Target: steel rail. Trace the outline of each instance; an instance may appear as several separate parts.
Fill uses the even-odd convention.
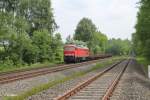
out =
[[[77,67],[82,67],[84,65],[92,64],[97,62],[102,60],[94,60],[92,61],[85,62],[81,63],[75,64],[64,65],[56,67],[48,68],[44,69],[46,68],[42,69],[34,70],[24,71],[26,72],[20,72],[16,73],[18,72],[6,74],[2,75],[0,75],[0,84],[4,84],[15,81],[20,80],[27,79],[25,78],[30,78],[38,76],[47,74],[51,73],[65,70]]]
[[[122,76],[130,62],[130,59],[123,69],[117,76],[110,86],[109,87],[106,92],[102,99],[103,100],[109,100],[113,92],[120,80]]]
[[[114,64],[110,67],[106,69],[92,77],[82,83],[81,83],[74,88],[68,91],[64,94],[60,96],[59,96],[53,100],[65,100],[69,98],[79,92],[79,91],[87,86],[97,79],[110,70],[115,67],[119,64],[125,60],[121,60],[123,61],[120,61]]]

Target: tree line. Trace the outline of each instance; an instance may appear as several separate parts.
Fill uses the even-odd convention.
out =
[[[67,42],[70,42],[70,40],[75,40],[81,41],[85,42],[90,50],[93,54],[101,54],[108,53],[114,55],[128,55],[130,53],[131,49],[131,41],[127,40],[115,39],[108,39],[108,37],[106,35],[99,31],[95,24],[93,23],[91,19],[87,18],[84,18],[80,20],[75,30],[75,32],[73,38],[73,39],[69,36],[68,35]]]
[[[133,39],[133,47],[136,54],[142,56],[147,57],[145,58],[150,59],[150,0],[140,0],[139,4],[138,2],[139,6],[139,11],[137,17],[137,22],[135,27],[136,31],[132,36],[133,37],[132,41]]]
[[[127,40],[115,39],[112,39],[108,40],[108,41],[106,49],[106,53],[109,53],[115,55],[130,55],[132,50],[132,46],[130,45],[132,45],[130,40],[126,39]]]
[[[63,55],[62,42],[61,36],[59,33],[53,34],[54,32],[57,28],[57,24],[55,22],[52,9],[50,0],[1,0],[0,3],[0,43],[1,47],[0,54],[0,63],[6,63],[15,65],[22,64],[30,64],[38,62],[52,61],[57,60],[61,61],[63,59]]]
[[[61,37],[61,34],[59,33],[54,34],[55,30],[57,30],[58,26],[55,21],[53,14],[53,9],[51,6],[51,1],[49,0],[1,0],[0,3],[0,65],[4,67],[4,65],[10,66],[17,65],[15,66],[21,65],[32,64],[40,62],[40,63],[47,62],[63,61],[63,44],[64,44]],[[130,40],[112,39],[109,40],[106,35],[101,32],[92,21],[92,20],[88,18],[84,18],[79,21],[79,22],[76,27],[72,40],[77,40],[78,44],[82,44],[87,45],[91,52],[93,54],[108,53],[116,55],[123,55],[128,54],[130,47]],[[70,41],[70,37],[68,37],[66,41]]]

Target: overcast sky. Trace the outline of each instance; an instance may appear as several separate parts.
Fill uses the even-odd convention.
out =
[[[131,39],[131,32],[132,34],[135,30],[134,28],[136,21],[136,17],[138,9],[137,6],[139,5],[135,4],[140,0],[52,0],[52,6],[54,10],[54,14],[57,25],[58,23],[59,28],[57,31],[61,33],[64,41],[69,34],[74,34],[74,31],[78,23],[83,17],[87,17],[91,19],[96,26],[97,26],[100,31],[108,36],[108,38],[112,38]]]

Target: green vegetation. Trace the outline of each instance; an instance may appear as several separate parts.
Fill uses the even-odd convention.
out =
[[[84,19],[81,19],[77,26],[75,31],[74,38],[76,40],[78,40],[86,42],[86,43],[90,49],[94,54],[101,53],[109,53],[115,55],[128,55],[131,49],[131,41],[127,40],[116,39],[112,39],[108,40],[107,36],[102,33],[99,31],[98,30],[95,25],[91,20],[87,18],[82,18]],[[73,40],[70,36],[68,36],[67,41],[68,42],[69,40],[69,42]]]
[[[107,36],[103,34],[99,31],[98,31],[96,27],[92,21],[93,20],[91,20],[87,18],[82,18],[84,19],[81,19],[77,26],[75,31],[74,38],[75,40],[79,40],[85,42],[86,42],[86,43],[88,46],[91,52],[95,53],[94,54],[102,52],[105,52],[105,45],[107,41]]]
[[[68,39],[66,43],[67,44],[73,44],[80,47],[86,47],[87,49],[87,44],[84,42],[77,40],[70,40]]]
[[[106,53],[110,53],[114,55],[129,55],[131,50],[131,42],[128,40],[114,39],[110,39],[108,42],[106,49]]]
[[[56,30],[57,26],[54,19],[53,14],[53,12],[51,6],[51,1],[49,0],[1,0],[1,5],[3,5],[0,9],[0,70],[6,69],[8,68],[1,68],[4,67],[8,67],[12,68],[15,67],[26,66],[37,63],[41,63],[50,62],[52,63],[56,61],[63,61],[63,43],[61,37],[62,36],[58,33],[54,34],[55,29]]]
[[[140,64],[144,65],[144,69],[146,72],[147,74],[148,67],[146,66],[150,65],[150,64],[149,60],[144,57],[137,57],[136,59]]]
[[[137,23],[135,27],[136,28],[136,32],[133,35],[133,47],[135,51],[138,56],[142,56],[146,57],[146,59],[150,60],[150,16],[149,18],[150,14],[150,1],[148,0],[140,0],[139,5],[139,10],[137,18]]]
[[[142,57],[137,57],[137,61],[138,61],[145,66],[148,66],[150,63],[146,58]]]
[[[14,69],[21,68],[25,66],[32,66],[32,64],[36,64],[39,63],[41,64],[46,62],[50,63],[61,62],[63,61],[63,44],[61,36],[61,34],[59,33],[54,34],[55,31],[58,27],[54,19],[53,13],[53,9],[51,5],[51,0],[1,0],[1,3],[2,7],[0,7],[0,70],[2,71],[6,71],[9,69]],[[106,35],[105,35],[97,29],[96,25],[93,23],[91,19],[87,18],[82,18],[79,22],[75,30],[75,35],[74,33],[73,39],[67,38],[67,42],[71,42],[74,38],[76,44],[81,45],[86,45],[90,48],[91,54],[110,53],[116,55],[123,55],[128,54],[129,49],[131,45],[127,45],[130,41],[126,40],[122,41],[120,45],[119,42],[112,44],[109,42],[115,40],[113,39],[108,41],[108,39]],[[121,48],[120,50],[120,46],[121,44]]]
[[[46,67],[52,67],[57,64],[61,62],[55,62],[51,63],[49,62],[45,62],[43,63],[35,63],[31,65],[27,65],[21,66],[23,65],[17,66],[9,66],[8,64],[4,64],[0,66],[0,73],[13,71],[22,70],[26,70],[35,68]]]
[[[28,97],[38,93],[39,92],[40,92],[56,85],[59,84],[63,83],[72,79],[74,79],[78,77],[80,77],[90,72],[94,71],[98,69],[112,64],[113,63],[122,59],[125,59],[120,57],[119,57],[115,57],[113,58],[103,62],[98,63],[90,69],[86,71],[78,72],[74,73],[71,75],[63,78],[57,79],[53,81],[48,82],[50,83],[40,85],[40,86],[35,87],[28,91],[26,91],[26,92],[19,95],[15,97],[4,97],[5,99],[3,100],[23,100]]]

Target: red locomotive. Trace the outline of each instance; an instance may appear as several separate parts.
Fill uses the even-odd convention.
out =
[[[90,54],[90,52],[88,48],[87,47],[83,47],[72,44],[66,44],[64,47],[64,60],[66,63],[71,62],[78,62],[87,60]]]
[[[82,61],[91,60],[102,59],[107,58],[113,56],[110,54],[94,54],[96,55],[91,54],[89,49],[84,45],[86,44],[82,45],[77,44],[79,45],[72,43],[68,43],[70,44],[66,44],[64,47],[64,62],[68,63],[71,62],[75,62],[73,63]],[[81,43],[83,43],[82,41]]]

